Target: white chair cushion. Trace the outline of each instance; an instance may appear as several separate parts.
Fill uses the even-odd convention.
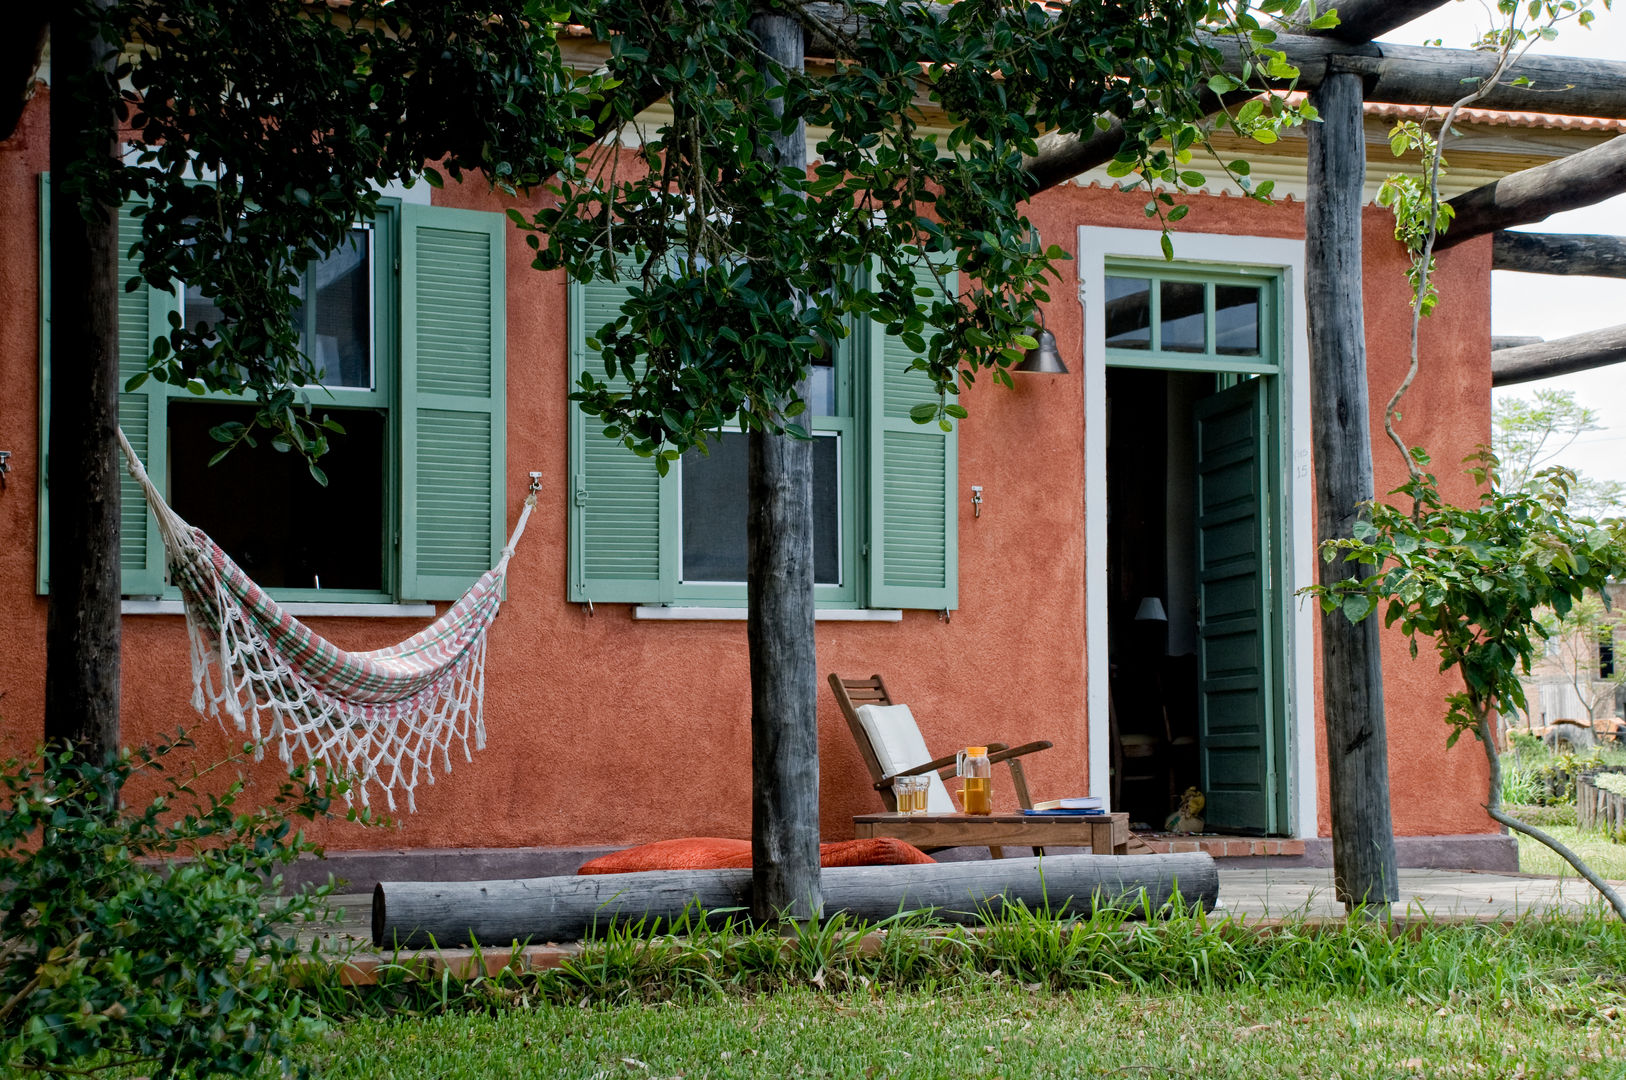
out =
[[[894,775],[933,760],[933,756],[928,752],[908,705],[899,704],[890,706],[862,705],[855,710],[884,775]],[[935,771],[928,774],[927,812],[932,813],[954,813],[958,811],[941,779]]]

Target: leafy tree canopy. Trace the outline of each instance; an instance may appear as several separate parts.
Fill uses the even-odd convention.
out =
[[[86,208],[142,200],[141,277],[160,288],[182,279],[214,299],[224,315],[219,324],[173,325],[155,349],[147,377],[206,390],[242,389],[259,399],[258,423],[314,459],[327,447],[309,389],[321,376],[291,324],[301,269],[344,242],[349,224],[375,211],[378,183],[475,172],[512,193],[552,183],[556,201],[518,222],[530,230],[539,268],[565,267],[575,278],[635,274],[640,288],[601,337],[608,369],[630,380],[624,393],[589,373],[576,396],[634,450],[668,460],[729,420],[795,433],[796,387],[808,365],[860,317],[873,317],[917,349],[941,393],[916,418],[946,424],[965,413],[952,396],[982,369],[1007,382],[1062,250],[1040,247],[1020,208],[1033,187],[1020,162],[1041,133],[1123,124],[1128,136],[1113,173],[1164,189],[1148,195],[1147,214],[1173,224],[1187,212],[1169,191],[1205,182],[1193,161],[1205,142],[1200,91],[1236,89],[1200,33],[1214,28],[1242,36],[1253,61],[1246,78],[1292,75],[1261,17],[1305,15],[1302,0],[1139,0],[1049,8],[1016,0],[969,0],[936,8],[898,0],[853,0],[843,7],[779,0],[650,3],[646,0],[369,0],[219,4],[203,0],[79,0],[78,15],[121,48],[116,70],[72,91],[100,95],[120,111],[130,148],[118,158],[91,144],[58,168],[60,190]],[[765,61],[747,24],[764,9],[793,17],[839,58],[794,72]],[[1314,112],[1276,99],[1248,104],[1222,121],[1263,141]],[[768,151],[770,137],[803,124],[816,132],[816,169],[783,168]],[[601,70],[581,73],[569,64],[559,43],[566,25],[586,26],[610,51]],[[957,269],[959,291],[919,288],[915,269]],[[633,119],[664,96],[669,116],[640,129]],[[1221,166],[1247,184],[1245,162]]]
[[[1605,430],[1597,411],[1576,401],[1572,390],[1537,390],[1532,398],[1500,396],[1494,401],[1492,444],[1500,463],[1501,483],[1510,490],[1523,491],[1531,489],[1540,471],[1554,464],[1585,433]],[[1569,504],[1580,512],[1595,516],[1618,516],[1626,512],[1626,487],[1616,481],[1602,480],[1577,472],[1569,490]]]

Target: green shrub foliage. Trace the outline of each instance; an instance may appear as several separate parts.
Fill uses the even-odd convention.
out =
[[[294,933],[296,924],[318,917],[329,885],[281,897],[278,867],[315,848],[292,823],[326,814],[341,785],[300,773],[285,780],[267,809],[240,811],[243,781],[232,782],[218,795],[203,792],[196,771],[182,778],[165,775],[165,759],[188,744],[183,737],[100,764],[86,763],[67,751],[50,751],[31,761],[9,760],[0,769],[5,801],[0,811],[0,876],[5,883],[0,920],[0,1067],[11,1074],[78,1075],[127,1066],[149,1075],[245,1075],[280,1057],[317,1027],[305,999],[287,992],[285,975],[302,953]],[[122,804],[108,793],[156,788],[161,792],[139,805]]]

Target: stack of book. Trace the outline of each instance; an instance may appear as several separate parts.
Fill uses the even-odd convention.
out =
[[[1032,808],[1023,810],[1024,814],[1034,816],[1060,816],[1101,815],[1107,812],[1105,797],[1093,796],[1084,796],[1037,802]]]

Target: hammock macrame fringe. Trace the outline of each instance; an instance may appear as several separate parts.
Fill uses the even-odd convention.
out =
[[[498,562],[434,623],[402,644],[369,652],[347,652],[316,634],[265,594],[203,531],[187,523],[166,504],[121,430],[118,437],[129,467],[157,518],[173,582],[180,589],[190,642],[194,708],[225,726],[227,718],[253,741],[257,760],[271,743],[287,767],[315,763],[352,780],[363,806],[370,805],[369,786],[381,787],[390,810],[396,809],[395,792],[404,792],[409,812],[416,810],[414,791],[419,782],[435,783],[436,769],[450,774],[454,743],[470,762],[469,744],[484,749],[483,699],[488,631],[500,608],[508,564],[536,502],[530,494]]]

